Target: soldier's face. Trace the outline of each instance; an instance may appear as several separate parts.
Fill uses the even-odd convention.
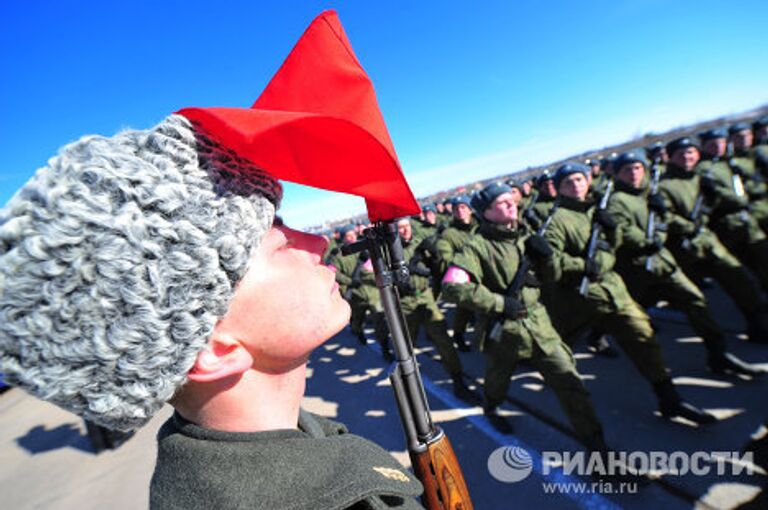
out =
[[[585,199],[589,188],[589,181],[583,173],[577,172],[564,178],[560,184],[558,191],[562,195],[582,201]]]
[[[594,178],[595,177],[599,176],[600,172],[600,165],[598,164],[593,164],[595,165],[591,165],[591,174]]]
[[[357,241],[357,234],[355,230],[351,230],[349,231],[348,231],[344,234],[343,239],[344,244],[351,244]]]
[[[510,224],[516,221],[518,212],[517,203],[511,193],[507,192],[498,196],[494,201],[484,212],[484,217],[489,221],[500,224]]]
[[[312,350],[342,329],[349,320],[350,308],[341,296],[335,280],[335,272],[323,264],[322,257],[328,243],[323,238],[281,226],[271,229],[254,252],[248,270],[236,289],[228,310],[216,326],[218,331],[238,340],[252,355],[255,368],[273,373],[291,369],[306,362]]]
[[[470,223],[472,213],[470,207],[463,203],[458,203],[454,208],[454,216],[460,221],[465,224]]]
[[[432,211],[427,211],[424,213],[425,221],[428,223],[432,225],[436,224],[436,213]]]
[[[554,181],[551,179],[547,179],[541,186],[540,191],[553,198],[557,196],[557,191],[554,185]]]
[[[751,148],[753,144],[753,135],[751,130],[743,130],[736,133],[732,136],[733,144],[734,148],[738,150]]]
[[[705,154],[711,157],[721,157],[725,155],[727,147],[727,140],[724,138],[717,138],[708,140],[702,144],[702,148]]]
[[[402,239],[406,241],[410,241],[412,237],[412,230],[410,220],[405,219],[398,221],[397,226],[399,234]]]
[[[531,192],[531,186],[530,182],[527,181],[522,184],[522,191],[524,195],[525,196],[529,196]]]
[[[622,166],[617,175],[620,180],[638,190],[642,185],[645,174],[645,168],[643,164],[639,162],[634,162],[623,166]]]
[[[439,203],[435,205],[436,208],[439,213],[443,213],[444,211],[444,207],[442,203]]]
[[[516,204],[519,205],[522,198],[522,194],[520,190],[520,189],[515,187],[514,189],[513,187],[511,193]]]
[[[448,213],[452,213],[452,205],[450,202],[444,204],[444,208]]]
[[[688,171],[693,171],[700,159],[700,155],[698,149],[694,147],[688,147],[684,149],[679,149],[674,152],[670,158],[670,162]]]

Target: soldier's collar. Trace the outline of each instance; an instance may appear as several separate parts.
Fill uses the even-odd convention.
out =
[[[585,212],[594,205],[594,201],[588,196],[584,201],[580,201],[574,198],[568,197],[560,194],[559,207],[581,212]]]
[[[635,188],[631,185],[624,182],[616,178],[615,183],[615,187],[616,191],[624,192],[625,193],[636,196],[643,195],[648,187],[644,185],[639,188]]]
[[[487,237],[497,239],[516,239],[520,234],[523,229],[519,226],[513,229],[509,229],[504,225],[485,221],[481,223],[480,229]]]
[[[683,168],[675,165],[671,163],[669,163],[666,171],[663,177],[666,178],[671,178],[692,179],[696,174],[696,170],[689,172]]]

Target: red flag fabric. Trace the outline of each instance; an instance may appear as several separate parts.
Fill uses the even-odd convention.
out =
[[[379,108],[372,83],[357,59],[335,12],[330,10],[321,14],[311,23],[261,95],[251,108],[185,108],[177,112],[202,126],[220,142],[279,179],[324,189],[358,195],[365,198],[370,221],[388,220],[419,213],[420,209],[404,177],[394,148]]]

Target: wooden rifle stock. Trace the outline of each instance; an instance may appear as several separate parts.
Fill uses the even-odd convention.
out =
[[[473,507],[462,471],[449,440],[443,431],[433,423],[425,392],[399,300],[398,287],[407,283],[409,275],[396,225],[392,222],[378,222],[364,232],[365,240],[342,248],[344,255],[369,249],[386,318],[390,331],[396,360],[389,375],[393,387],[409,453],[415,473],[424,486],[423,503],[430,510],[472,510]]]

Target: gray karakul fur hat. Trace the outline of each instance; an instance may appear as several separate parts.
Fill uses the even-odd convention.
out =
[[[251,254],[271,226],[282,192],[280,184],[272,177],[218,144],[184,117],[172,114],[151,130],[128,130],[111,137],[87,136],[65,147],[20,190],[0,212],[0,370],[7,382],[106,427],[125,431],[144,425],[185,382],[198,353],[205,346],[218,319],[226,313],[235,288],[247,269]]]

